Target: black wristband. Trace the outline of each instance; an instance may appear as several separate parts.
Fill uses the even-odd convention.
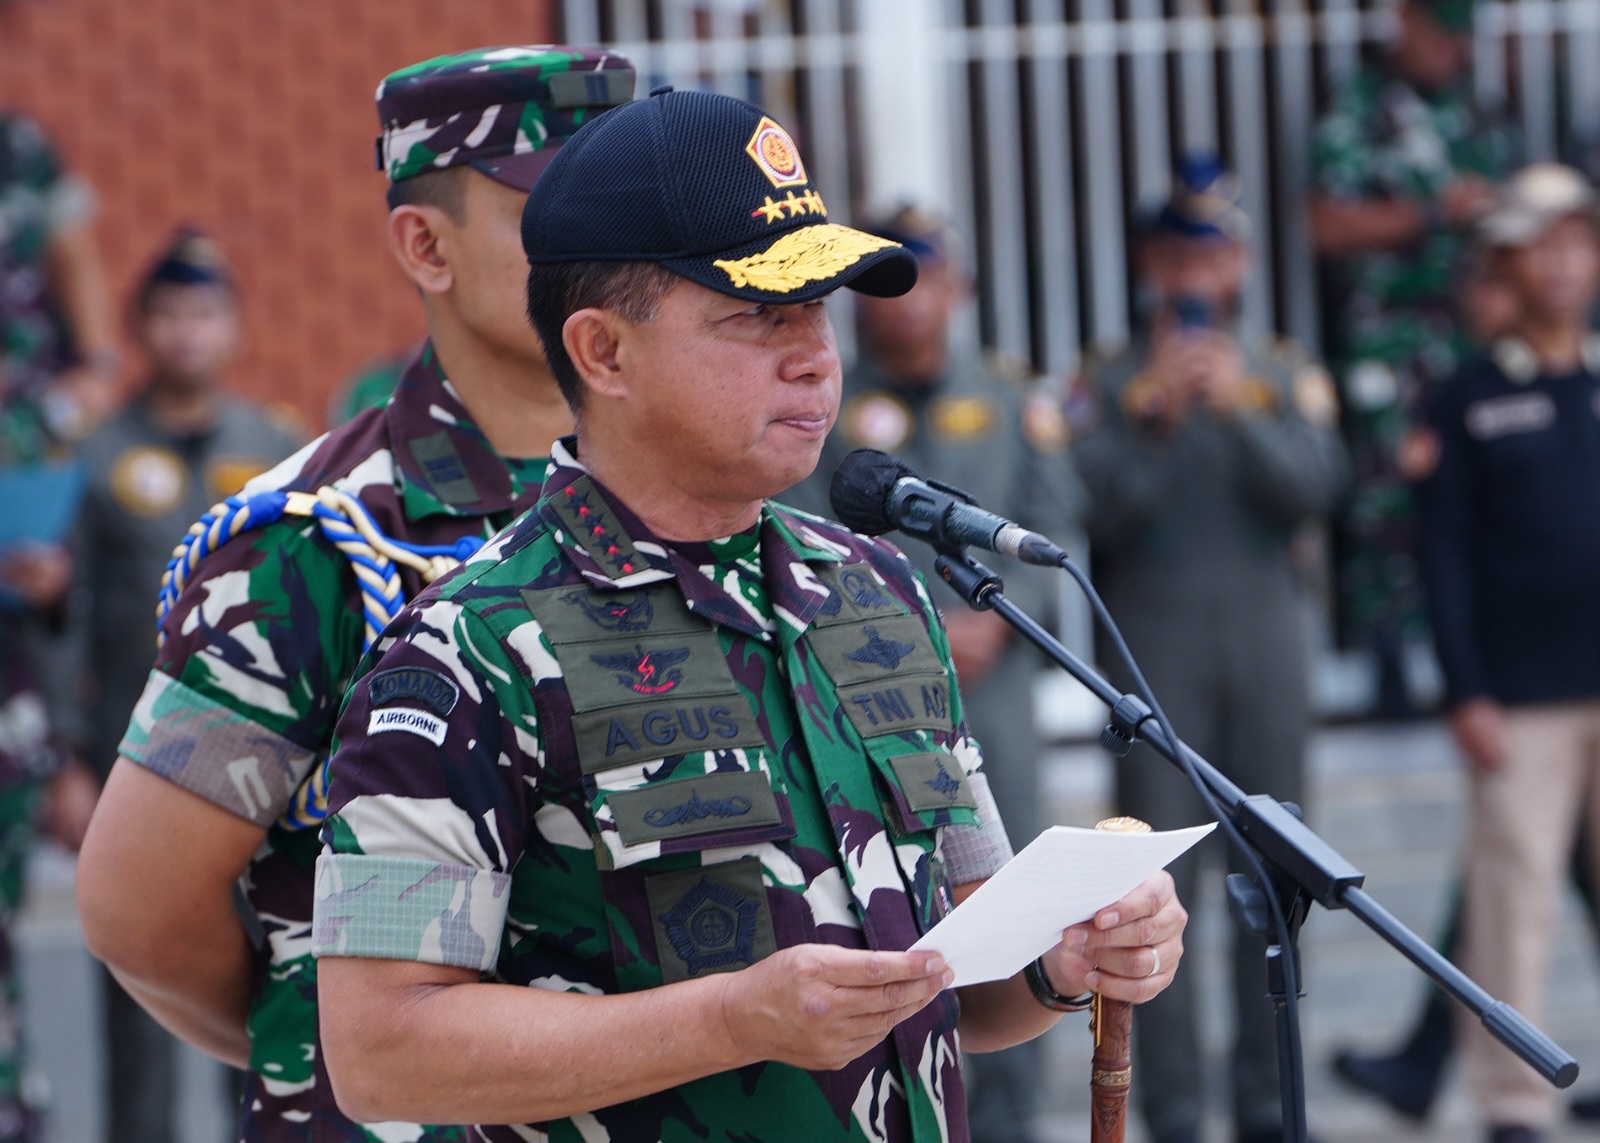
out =
[[[1068,1013],[1084,1011],[1093,1005],[1094,993],[1087,992],[1078,997],[1068,997],[1056,992],[1049,980],[1041,957],[1025,966],[1023,973],[1031,993],[1036,1001],[1042,1006],[1053,1011]]]

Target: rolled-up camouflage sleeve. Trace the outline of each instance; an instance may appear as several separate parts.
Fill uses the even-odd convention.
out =
[[[477,619],[450,601],[424,596],[389,627],[384,649],[366,664],[372,669],[352,687],[337,727],[331,762],[330,810],[317,869],[313,952],[317,955],[411,960],[490,972],[498,961],[509,900],[511,867],[522,852],[537,781],[538,743],[533,705],[522,682],[527,672]]]
[[[321,763],[338,706],[360,659],[363,620],[344,558],[306,522],[285,520],[236,537],[205,558],[162,623],[163,643],[118,753],[228,811],[265,828],[279,816],[313,766]]]

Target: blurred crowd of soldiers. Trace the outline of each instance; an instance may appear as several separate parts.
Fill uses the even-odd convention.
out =
[[[831,470],[851,448],[876,447],[974,495],[982,506],[1059,539],[1086,535],[1095,577],[1180,734],[1245,789],[1303,802],[1312,635],[1321,601],[1345,644],[1368,649],[1374,668],[1373,714],[1402,717],[1427,704],[1411,685],[1407,651],[1433,639],[1445,679],[1445,709],[1471,776],[1474,808],[1464,927],[1452,923],[1449,946],[1491,992],[1540,1019],[1556,898],[1569,868],[1583,887],[1600,873],[1581,838],[1600,791],[1600,451],[1600,335],[1591,331],[1600,270],[1596,194],[1585,172],[1549,162],[1521,168],[1513,131],[1468,96],[1472,0],[1404,0],[1396,37],[1333,102],[1316,129],[1310,226],[1334,289],[1325,364],[1290,342],[1247,343],[1235,333],[1253,233],[1237,179],[1212,155],[1185,157],[1170,198],[1141,212],[1130,247],[1142,310],[1135,338],[1115,356],[1086,358],[1078,377],[1039,380],[959,342],[974,279],[960,237],[928,210],[906,206],[866,227],[915,251],[922,277],[906,297],[856,299],[860,357],[845,371],[843,405],[816,475],[781,499],[825,515]],[[24,1075],[11,927],[37,831],[77,846],[150,670],[155,591],[174,544],[203,512],[294,451],[305,436],[280,415],[231,396],[226,377],[240,345],[240,288],[215,242],[192,229],[173,235],[132,289],[126,310],[142,381],[125,401],[114,307],[92,238],[94,195],[25,115],[0,118],[0,473],[71,464],[82,490],[74,522],[56,542],[16,541],[0,558],[0,1142],[38,1137]],[[1032,685],[1042,660],[1000,620],[946,603],[951,649],[995,796],[1020,845],[1043,825]],[[1140,1105],[1155,1143],[1197,1140],[1205,1097],[1194,975],[1188,974],[1136,1017]],[[171,1039],[105,975],[110,1138],[160,1143],[174,1137]],[[1243,1143],[1281,1139],[1275,1052],[1259,942],[1239,937],[1233,961],[1232,1121]],[[1393,1057],[1340,1056],[1340,1074],[1410,1117],[1426,1116],[1453,1035],[1441,1001]],[[1042,1080],[1036,1042],[971,1062],[974,1139],[1028,1143]],[[1472,1033],[1466,1043],[1490,1143],[1537,1143],[1556,1121],[1551,1093]],[[1172,773],[1119,767],[1118,809],[1168,829],[1201,820],[1201,806]],[[376,364],[329,399],[334,424],[387,399],[413,353]],[[1007,571],[1008,595],[1051,622],[1060,586],[1040,571]],[[1183,900],[1220,847],[1199,849],[1175,868]],[[1322,558],[1333,564],[1331,599],[1307,601]],[[914,544],[906,553],[931,576],[931,552]],[[1580,1099],[1574,1113],[1600,1119],[1598,1101]],[[1105,654],[1100,660],[1122,688],[1132,683]]]

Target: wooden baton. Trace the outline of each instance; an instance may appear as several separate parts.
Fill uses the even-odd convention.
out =
[[[1131,1053],[1130,1042],[1132,1007],[1130,1002],[1108,999],[1096,993],[1091,1016],[1091,1028],[1094,1038],[1091,1081],[1091,1122],[1090,1143],[1124,1143],[1128,1099],[1131,1082]],[[1140,820],[1128,817],[1116,817],[1097,822],[1096,829],[1111,832],[1148,833],[1152,828]]]

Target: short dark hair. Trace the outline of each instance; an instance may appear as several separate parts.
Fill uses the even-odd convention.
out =
[[[611,309],[633,324],[653,320],[658,316],[660,303],[681,278],[657,263],[640,261],[580,261],[564,263],[544,263],[531,265],[527,282],[527,315],[542,342],[548,364],[569,407],[577,413],[583,402],[583,383],[563,343],[563,328],[568,317],[585,308]]]
[[[391,211],[403,205],[432,206],[442,210],[457,226],[466,224],[466,177],[471,168],[463,166],[430,171],[391,183],[386,193],[387,206]]]

